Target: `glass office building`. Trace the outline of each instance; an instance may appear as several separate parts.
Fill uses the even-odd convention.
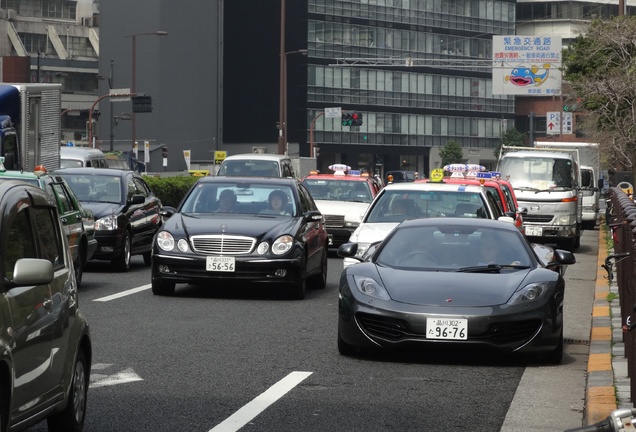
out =
[[[428,173],[429,169],[439,166],[439,148],[453,139],[462,145],[466,162],[493,164],[493,150],[500,142],[501,133],[507,128],[514,126],[515,108],[513,96],[492,95],[491,65],[492,61],[492,35],[515,35],[515,1],[453,0],[309,0],[307,15],[307,113],[308,137],[319,150],[319,163],[322,168],[334,162],[343,162],[355,167],[378,171],[402,168]],[[339,107],[343,110],[363,112],[363,125],[358,127],[343,126],[340,119],[328,118],[321,114],[326,107]]]

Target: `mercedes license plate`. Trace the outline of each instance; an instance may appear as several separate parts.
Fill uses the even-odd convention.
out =
[[[206,271],[229,272],[235,272],[235,257],[227,257],[208,256],[206,259]]]
[[[525,229],[525,235],[528,236],[542,236],[542,227],[538,227],[526,226]]]
[[[463,340],[467,340],[467,331],[468,319],[436,318],[427,318],[427,327],[426,338],[431,339]]]

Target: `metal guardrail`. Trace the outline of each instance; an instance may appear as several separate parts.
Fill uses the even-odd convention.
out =
[[[636,269],[636,206],[631,197],[618,187],[613,187],[608,190],[609,197],[607,201],[606,222],[613,240],[613,253],[607,256],[603,267],[607,270],[609,283],[617,283],[623,331],[623,339],[627,361],[628,375],[630,379],[630,394],[632,402],[636,400]],[[612,274],[616,275],[615,282]]]

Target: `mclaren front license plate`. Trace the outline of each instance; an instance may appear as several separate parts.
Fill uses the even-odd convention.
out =
[[[426,337],[429,339],[465,340],[467,340],[467,331],[468,319],[436,318],[427,318],[427,326]]]
[[[227,272],[235,272],[235,257],[225,257],[208,256],[206,259],[206,271]]]

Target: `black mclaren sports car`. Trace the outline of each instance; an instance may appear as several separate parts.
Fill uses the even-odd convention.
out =
[[[509,223],[486,219],[434,218],[409,220],[400,224],[382,242],[370,247],[358,263],[345,268],[340,279],[339,294],[338,349],[342,355],[353,355],[372,348],[406,348],[418,350],[433,350],[442,346],[469,346],[502,352],[531,354],[552,363],[559,363],[563,355],[563,304],[566,290],[561,267],[576,263],[573,253],[540,245],[531,245],[515,226]],[[357,244],[347,243],[339,247],[339,255],[349,257],[356,256]]]

